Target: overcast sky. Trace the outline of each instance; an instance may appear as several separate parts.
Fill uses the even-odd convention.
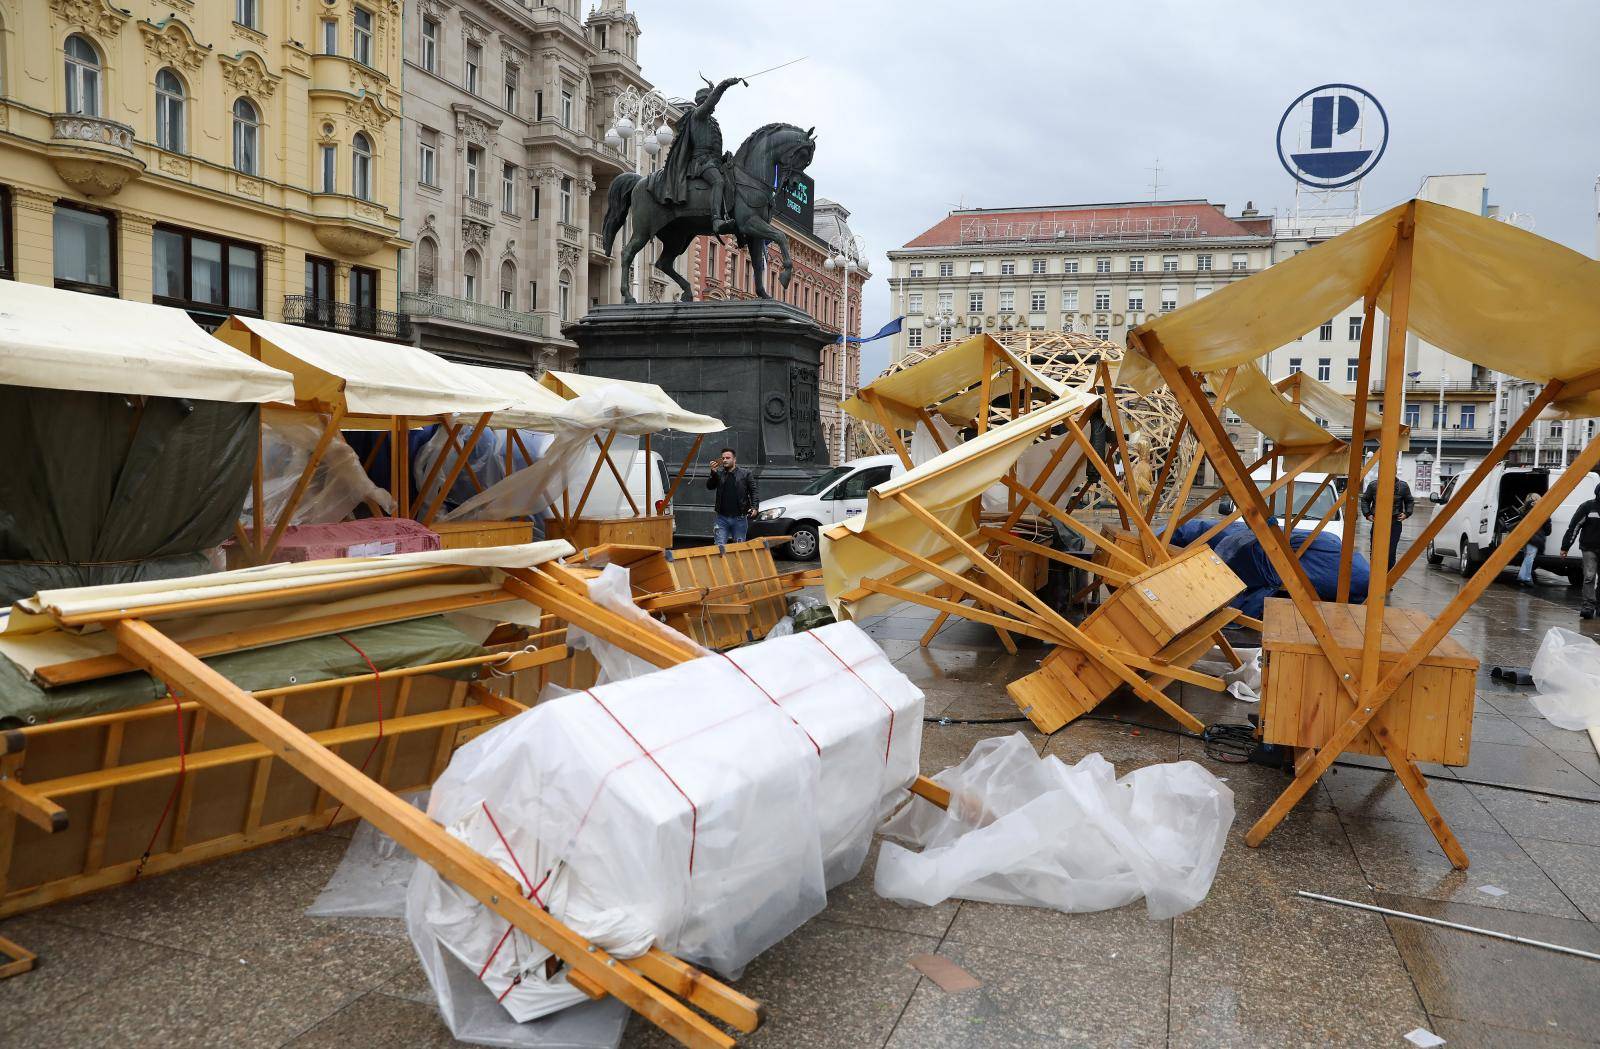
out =
[[[1306,89],[1330,82],[1356,83],[1378,97],[1392,128],[1387,152],[1363,186],[1363,209],[1370,214],[1410,197],[1426,174],[1486,172],[1493,204],[1532,216],[1534,231],[1592,256],[1596,250],[1596,179],[1600,171],[1600,4],[1593,0],[1434,0],[1404,3],[1160,2],[1115,5],[1039,0],[870,0],[752,3],[745,0],[632,0],[642,28],[640,58],[645,76],[669,96],[690,96],[703,75],[717,81],[806,55],[805,61],[729,90],[718,110],[729,150],[760,124],[777,120],[817,128],[818,154],[811,168],[819,195],[842,202],[875,261],[861,327],[871,333],[893,317],[884,257],[958,206],[1002,207],[1150,199],[1152,164],[1160,156],[1161,198],[1204,198],[1236,209],[1249,199],[1267,213],[1293,209],[1293,186],[1275,154],[1276,127],[1285,107]],[[887,341],[865,347],[863,377],[873,377],[887,361]]]

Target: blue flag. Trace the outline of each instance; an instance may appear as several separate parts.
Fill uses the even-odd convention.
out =
[[[838,341],[842,343],[847,341],[857,345],[878,340],[900,332],[904,316],[900,316],[883,326],[876,334],[866,337],[847,336],[842,335]]]

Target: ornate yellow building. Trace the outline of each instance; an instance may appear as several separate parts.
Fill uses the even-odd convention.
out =
[[[210,328],[232,312],[391,337],[406,337],[406,319],[395,314],[399,239],[401,3],[388,0],[120,0],[0,0],[0,277],[181,306]]]

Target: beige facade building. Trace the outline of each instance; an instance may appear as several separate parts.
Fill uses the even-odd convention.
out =
[[[398,337],[405,322],[395,311],[400,223],[400,4],[391,0],[294,4],[244,0],[0,0],[0,277],[183,307],[209,327],[236,313]]]
[[[576,348],[561,332],[595,304],[618,301],[613,262],[604,251],[601,234],[607,191],[616,175],[633,169],[630,148],[615,149],[603,141],[619,95],[649,92],[638,63],[639,24],[624,0],[606,0],[585,16],[579,0],[526,3],[515,0],[406,0],[403,234],[415,245],[403,255],[401,309],[410,314],[419,345],[453,358],[530,369],[573,366]],[[636,269],[647,273],[653,254],[636,261]]]

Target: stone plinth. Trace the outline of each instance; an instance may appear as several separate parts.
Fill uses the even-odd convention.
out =
[[[837,337],[798,308],[777,301],[760,299],[598,306],[562,333],[578,344],[578,371],[587,374],[655,383],[686,408],[722,419],[729,430],[706,436],[690,472],[674,499],[678,535],[710,536],[712,492],[704,488],[705,464],[725,446],[734,448],[741,465],[755,473],[761,498],[799,490],[828,467],[818,404],[818,378],[821,348]],[[652,447],[664,457],[669,477],[674,476],[694,438],[675,433],[654,436]]]

